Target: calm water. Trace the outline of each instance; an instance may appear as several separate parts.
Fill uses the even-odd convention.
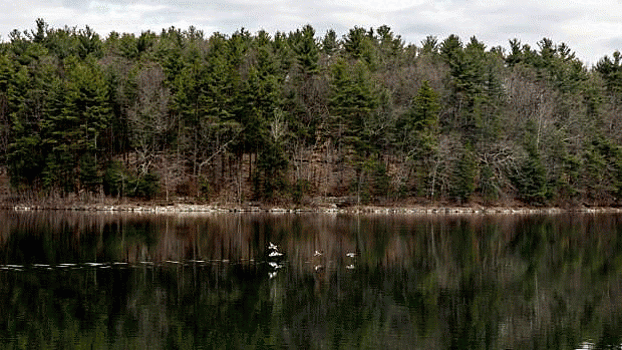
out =
[[[606,215],[426,217],[417,216],[253,215],[173,216],[0,212],[0,348],[5,349],[240,349],[618,349],[622,343],[622,216]]]

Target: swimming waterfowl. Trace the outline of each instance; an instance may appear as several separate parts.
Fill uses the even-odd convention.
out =
[[[273,262],[268,262],[269,266],[275,269],[279,269],[283,267],[284,266],[277,264],[279,263]]]

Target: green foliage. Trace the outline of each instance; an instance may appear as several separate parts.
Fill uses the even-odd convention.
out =
[[[298,179],[292,187],[292,200],[297,204],[301,204],[303,199],[305,196],[310,190],[311,185],[309,181],[304,179]]]
[[[438,112],[440,109],[440,105],[438,101],[439,98],[437,93],[431,88],[428,81],[424,81],[413,101],[414,102],[411,119],[414,129],[420,131],[427,130],[436,131],[438,120]]]
[[[428,80],[423,82],[417,93],[412,100],[412,104],[406,112],[396,120],[396,144],[400,146],[405,157],[409,162],[413,172],[412,178],[414,181],[413,185],[416,190],[418,195],[422,196],[426,194],[424,189],[429,188],[433,164],[433,160],[438,151],[438,147],[440,131],[439,120],[438,116],[441,107],[439,101],[439,95],[430,87]]]
[[[596,136],[585,145],[580,176],[585,192],[586,199],[596,202],[606,200],[608,196],[614,195],[618,196],[620,192],[620,182],[622,171],[621,165],[622,153],[620,146],[616,145],[601,137]]]
[[[78,31],[78,54],[80,58],[84,59],[90,56],[96,58],[100,58],[102,54],[102,49],[101,51],[102,43],[98,34],[93,31],[90,27],[86,26],[86,28]]]
[[[513,178],[518,191],[518,197],[530,204],[541,205],[546,204],[547,192],[547,186],[546,171],[537,152],[529,152],[527,157],[521,166],[519,173]]]
[[[294,33],[294,37],[292,45],[297,57],[298,65],[303,75],[317,74],[319,71],[319,49],[315,37],[315,30],[309,25],[305,25],[302,30],[299,30]]]
[[[40,138],[36,135],[31,136],[24,136],[17,139],[9,145],[9,153],[7,159],[9,176],[10,176],[12,187],[19,188],[23,185],[33,186],[44,168],[45,157],[42,151]]]
[[[537,125],[532,121],[528,121],[525,128],[524,145],[527,155],[520,165],[518,172],[511,177],[517,189],[519,198],[531,204],[540,205],[544,205],[548,194],[547,183],[547,177],[546,170],[542,162],[538,145],[537,132],[538,134]]]
[[[375,84],[366,66],[360,62],[350,69],[344,60],[340,60],[333,67],[333,74],[332,93],[330,99],[330,103],[333,129],[338,133],[334,136],[338,142],[342,142],[349,146],[353,146],[361,155],[371,151],[370,147],[370,141],[362,138],[365,134],[365,128],[373,118],[379,102]]]
[[[75,149],[79,154],[87,151],[94,152],[98,151],[98,140],[103,130],[107,129],[111,116],[111,112],[108,101],[106,81],[100,67],[93,61],[88,61],[84,63],[70,62],[66,63],[69,68],[68,80],[63,103],[60,114],[52,116],[52,139],[60,144],[69,143],[70,148]]]
[[[493,171],[490,166],[484,165],[481,169],[480,173],[479,186],[478,186],[485,201],[490,202],[498,199],[500,190],[499,189],[499,184],[495,176]]]
[[[360,27],[356,27],[349,30],[348,34],[344,36],[343,44],[344,46],[345,52],[355,59],[365,58],[369,60],[371,57],[372,44],[371,39],[372,31],[368,31],[364,28]]]
[[[159,183],[160,179],[158,175],[154,173],[150,172],[137,177],[131,185],[133,185],[133,192],[129,193],[132,196],[138,197],[146,199],[150,199],[156,196],[159,192],[160,188]]]
[[[605,84],[608,90],[613,94],[617,96],[622,96],[622,55],[619,51],[615,51],[610,59],[610,56],[605,56],[597,62],[595,69],[598,73],[600,73],[605,81]]]
[[[387,173],[387,169],[385,163],[377,160],[368,166],[372,181],[371,194],[376,198],[385,198],[389,196],[390,186],[390,179]]]
[[[438,39],[434,36],[428,35],[421,43],[421,52],[424,54],[438,54],[439,50],[439,46]]]
[[[341,195],[350,183],[361,199],[380,200],[393,190],[388,184],[398,184],[395,191],[466,202],[476,190],[487,202],[510,196],[532,204],[593,202],[615,204],[622,192],[619,112],[622,105],[622,54],[615,52],[588,69],[565,44],[544,38],[533,47],[511,39],[507,52],[501,47],[488,48],[474,36],[464,43],[456,34],[441,40],[429,35],[419,46],[407,44],[386,25],[375,28],[353,27],[341,37],[332,29],[319,38],[310,24],[289,33],[249,32],[243,28],[230,35],[214,32],[210,37],[193,27],[183,30],[171,27],[158,34],[147,30],[139,35],[113,32],[105,39],[89,28],[52,28],[40,18],[32,31],[13,31],[0,46],[0,165],[6,166],[14,188],[67,192],[84,190],[95,191],[103,184],[110,195],[150,197],[158,193],[156,173],[160,174],[167,193],[180,190],[180,184],[192,184],[188,195],[221,195],[220,191],[234,191],[236,199],[255,197],[265,199],[286,193],[296,202],[322,188],[322,195]],[[287,179],[310,178],[310,183],[289,186]],[[114,159],[123,159],[130,169],[108,164]],[[199,179],[209,179],[210,188],[199,189]]]
[[[209,179],[204,176],[200,176],[199,179],[198,183],[199,189],[199,194],[200,198],[204,200],[208,200],[209,198],[210,192],[210,188]]]
[[[376,39],[378,43],[381,58],[385,58],[384,61],[386,61],[397,58],[402,52],[404,48],[404,43],[399,35],[395,36],[388,25],[384,25],[376,29],[377,34]]]
[[[336,53],[339,48],[340,44],[337,38],[337,35],[335,31],[331,29],[329,29],[322,40],[322,52],[327,55],[332,55]]]
[[[74,157],[68,148],[56,148],[55,151],[48,154],[46,160],[45,167],[42,172],[43,182],[44,188],[48,190],[58,189],[64,194],[74,192],[77,188],[76,173],[74,170]]]
[[[270,141],[264,144],[262,151],[258,154],[257,171],[254,176],[253,183],[255,197],[269,200],[275,198],[277,194],[284,191],[287,187],[286,173],[288,165],[288,161],[280,144],[276,141]]]
[[[126,196],[130,192],[129,187],[131,176],[128,170],[124,167],[122,163],[118,161],[111,161],[106,168],[104,176],[103,181],[104,192],[108,195],[121,196]]]
[[[245,84],[243,105],[237,117],[239,123],[244,126],[243,135],[244,149],[249,152],[253,152],[258,150],[268,137],[268,119],[279,106],[279,100],[278,81],[274,75],[266,74],[251,68],[248,79]]]
[[[104,192],[109,195],[124,197],[137,197],[147,199],[151,199],[159,193],[160,188],[159,181],[159,176],[151,172],[136,175],[130,171],[119,161],[113,161],[108,164],[104,175],[103,182]]]
[[[402,117],[397,120],[396,125],[399,139],[408,155],[415,159],[421,159],[430,156],[436,147],[438,142],[439,127],[438,118],[440,107],[438,94],[431,88],[428,81],[424,81],[413,100],[412,106]]]
[[[453,121],[448,127],[457,128],[463,135],[466,142],[475,145],[481,142],[487,142],[494,141],[498,135],[499,120],[498,109],[504,98],[500,74],[502,63],[498,56],[492,52],[486,52],[485,45],[473,36],[465,47],[457,36],[450,36],[441,44],[440,53],[450,67],[450,85],[451,89],[450,100],[453,105],[450,111]]]
[[[46,122],[48,106],[51,102],[51,93],[57,83],[55,67],[49,60],[43,59],[31,63],[29,67],[22,66],[18,68],[13,77],[6,85],[6,102],[11,122],[11,138],[8,144],[7,162],[12,184],[18,188],[22,185],[32,186],[40,183],[41,176],[44,169],[48,150],[44,148],[44,129]]]
[[[477,165],[475,156],[472,150],[466,147],[455,162],[451,176],[450,196],[460,203],[467,202],[475,189],[475,178],[477,174]]]
[[[102,178],[99,172],[99,165],[96,158],[88,152],[80,158],[79,167],[79,176],[80,182],[87,190],[91,192],[95,192],[99,190],[99,187],[102,183]]]
[[[358,197],[362,205],[363,204],[367,204],[373,200],[380,200],[389,198],[391,194],[391,180],[387,173],[386,164],[375,156],[359,162],[356,167],[357,175],[350,185],[350,192]]]

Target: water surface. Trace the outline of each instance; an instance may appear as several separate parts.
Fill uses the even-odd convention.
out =
[[[353,349],[620,349],[622,329],[622,217],[615,215],[449,216],[379,215],[375,216],[234,214],[220,215],[145,215],[48,212],[0,212],[0,348],[17,349],[57,348],[62,349]]]

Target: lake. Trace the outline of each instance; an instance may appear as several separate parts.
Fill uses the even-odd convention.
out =
[[[65,212],[0,212],[0,349],[459,349],[613,349],[622,347],[622,216],[611,214],[417,216],[409,215],[251,214],[154,215]]]

